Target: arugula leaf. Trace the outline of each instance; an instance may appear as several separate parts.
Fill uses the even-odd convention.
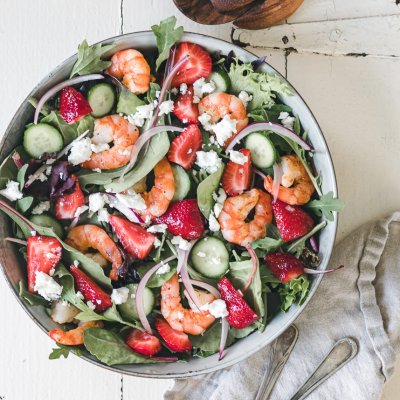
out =
[[[26,289],[25,283],[21,280],[19,283],[19,297],[26,301],[30,306],[34,306],[41,305],[47,307],[48,307],[50,303],[42,297],[42,296],[31,293]]]
[[[150,82],[150,88],[146,95],[146,100],[148,104],[152,103],[153,101],[157,100],[157,92],[160,91],[161,91],[161,89],[160,85],[154,82]]]
[[[149,280],[146,286],[150,288],[155,288],[160,287],[174,275],[176,271],[176,267],[172,268],[172,266],[170,271],[163,274],[158,274],[154,273]],[[153,264],[149,264],[147,265],[143,264],[137,267],[137,271],[140,277],[142,278],[149,269],[155,265]]]
[[[255,249],[261,249],[266,251],[267,253],[275,251],[280,247],[282,246],[284,242],[280,239],[276,239],[269,237],[264,237],[266,238],[258,239],[256,240],[251,243],[251,246]]]
[[[197,202],[200,210],[204,216],[208,219],[215,203],[212,194],[217,191],[224,169],[224,164],[222,163],[217,171],[210,175],[199,184],[197,188]]]
[[[196,356],[204,356],[203,352],[209,355],[216,353],[219,349],[220,339],[221,335],[222,325],[218,319],[214,324],[205,331],[202,335],[190,336],[190,342],[192,343],[193,347],[197,349]],[[228,334],[226,345],[226,347],[230,345],[234,342],[234,338],[232,335]]]
[[[156,41],[159,54],[156,63],[156,70],[158,70],[163,61],[168,59],[171,47],[182,37],[184,30],[182,26],[175,29],[176,21],[176,17],[172,16],[160,22],[160,25],[153,25],[151,28],[156,38]]]
[[[0,189],[4,189],[6,186],[9,180],[15,180],[18,173],[18,169],[15,164],[12,158],[12,154],[15,152],[13,152],[8,156],[6,157],[0,166]]]
[[[344,202],[338,198],[333,198],[333,192],[331,191],[326,194],[321,196],[319,200],[313,200],[306,205],[306,208],[313,212],[318,216],[323,216],[329,221],[333,221],[334,217],[333,216],[333,211],[340,212],[344,207]]]
[[[122,364],[152,363],[156,363],[159,361],[154,358],[146,358],[134,352],[128,347],[120,336],[112,331],[99,328],[90,328],[84,331],[84,344],[87,350],[94,356],[102,362],[109,366],[113,365]]]
[[[103,61],[101,58],[103,55],[115,47],[114,45],[107,45],[97,44],[90,47],[85,39],[78,47],[78,55],[77,60],[73,67],[71,72],[70,77],[71,78],[76,75],[83,75],[95,73],[102,72],[106,69],[111,65],[111,61]]]
[[[30,207],[32,206],[34,199],[33,197],[30,196],[24,197],[16,201],[16,208],[22,213],[23,213],[27,212]]]
[[[279,287],[278,292],[281,298],[281,307],[282,311],[286,311],[290,308],[292,304],[297,303],[299,306],[303,303],[308,293],[310,283],[308,278],[305,274],[301,276],[292,280],[286,284],[283,284]]]
[[[230,331],[229,330],[231,336],[236,339],[241,339],[245,337],[246,337],[257,329],[258,329],[259,323],[260,325],[259,321],[256,321],[256,322],[242,329],[231,328]]]
[[[67,358],[71,352],[79,356],[82,354],[82,350],[77,346],[68,346],[57,343],[56,342],[57,348],[53,348],[51,354],[50,352],[49,359],[51,360],[58,359],[62,357]]]
[[[120,92],[116,109],[117,114],[118,113],[122,113],[126,115],[128,115],[135,114],[138,106],[143,105],[145,104],[143,100],[142,100],[136,95],[126,88],[124,86]]]
[[[19,188],[22,192],[22,190],[24,187],[25,182],[25,178],[26,172],[29,166],[28,164],[24,164],[18,171],[17,176],[17,180],[19,184]]]
[[[44,103],[40,111],[40,115],[41,114],[44,116],[46,116],[53,110],[48,104]],[[28,100],[29,103],[35,108],[37,107],[38,101],[36,98],[32,97],[31,96]]]
[[[244,296],[245,299],[257,314],[262,317],[265,311],[264,305],[262,297],[262,286],[260,277],[260,273],[259,269],[258,269],[250,286],[246,292]],[[235,262],[229,262],[230,268],[229,272],[233,285],[237,288],[243,288],[249,276],[252,269],[252,260],[246,260],[245,261]]]
[[[228,74],[230,78],[232,92],[237,95],[243,90],[252,95],[254,97],[248,105],[248,110],[250,111],[261,108],[263,106],[268,108],[272,107],[275,103],[274,99],[276,96],[274,92],[288,95],[292,93],[288,85],[284,82],[276,75],[264,73],[254,72],[252,65],[249,63],[240,64],[238,59],[235,59],[231,65]]]

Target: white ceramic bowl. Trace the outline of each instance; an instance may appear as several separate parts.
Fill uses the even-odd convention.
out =
[[[217,354],[207,358],[193,358],[189,362],[137,365],[126,365],[107,367],[90,356],[82,356],[86,360],[113,371],[131,375],[152,378],[168,378],[193,376],[218,370],[232,365],[252,355],[278,337],[300,314],[315,292],[322,277],[318,276],[312,278],[310,292],[305,303],[300,307],[294,306],[286,313],[281,313],[274,317],[262,334],[256,332],[245,338],[238,341],[228,349],[222,361],[218,361]],[[300,95],[293,89],[294,95],[281,97],[282,101],[290,106],[299,117],[303,126],[309,133],[309,138],[315,149],[314,161],[316,168],[323,175],[322,188],[324,193],[331,191],[337,196],[337,188],[334,170],[328,148],[321,131],[312,113]],[[20,304],[35,323],[43,330],[45,334],[56,326],[41,307],[27,307],[18,296],[17,286],[20,279],[25,277],[25,267],[18,256],[14,246],[1,239],[10,235],[10,221],[2,212],[0,218],[1,224],[0,233],[0,261],[5,278]],[[0,151],[1,162],[10,153],[12,149],[22,142],[22,136],[26,123],[31,122],[33,117],[33,107],[25,100],[14,116],[1,142]],[[219,50],[224,54],[228,54],[232,49],[243,61],[254,61],[257,57],[246,50],[225,41],[199,34],[186,33],[182,40],[197,43],[212,52]],[[152,32],[146,31],[120,36],[103,41],[107,44],[116,44],[115,51],[132,47],[145,52],[155,52],[155,42]],[[68,78],[71,69],[76,59],[75,54],[57,67],[39,83],[29,95],[38,98],[47,90],[59,82]],[[328,224],[321,234],[320,243],[321,269],[326,269],[334,243],[337,226],[337,214],[334,221]],[[265,72],[280,74],[273,68],[266,63],[260,68]]]

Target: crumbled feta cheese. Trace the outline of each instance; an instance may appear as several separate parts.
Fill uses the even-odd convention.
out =
[[[155,107],[154,103],[151,103],[147,105],[138,106],[136,109],[136,113],[128,116],[128,121],[134,125],[138,127],[142,127],[143,126],[146,119],[150,119],[153,115],[153,110],[154,112]]]
[[[216,88],[215,83],[211,81],[212,82],[206,82],[204,77],[199,79],[193,83],[193,90],[194,92],[193,103],[199,103],[201,98],[206,94],[212,93]]]
[[[52,166],[48,166],[45,171],[45,173],[48,177],[51,173],[52,171]]]
[[[155,224],[157,225],[153,225],[148,228],[147,227],[147,232],[152,233],[164,233],[166,230],[167,229],[167,225],[165,224]]]
[[[57,160],[53,158],[50,158],[46,160],[45,164],[50,165],[55,164],[53,163]]]
[[[253,98],[253,96],[248,94],[247,92],[243,91],[241,91],[238,96],[239,98],[243,103],[246,108],[248,104]]]
[[[37,292],[44,298],[49,301],[53,301],[59,299],[61,295],[63,287],[56,282],[53,278],[44,272],[38,271],[36,274],[36,279],[34,289]]]
[[[202,151],[197,151],[196,153],[197,157],[195,162],[199,167],[203,169],[208,173],[212,174],[218,170],[222,162],[217,153],[213,150],[212,150],[208,152]]]
[[[172,112],[174,108],[174,103],[172,100],[168,100],[162,102],[159,107],[159,116],[166,115]]]
[[[207,253],[203,252],[200,251],[196,253],[197,256],[201,258],[207,257],[206,256],[206,254]]]
[[[73,263],[76,268],[80,267],[79,266],[79,261],[78,260],[74,260],[74,262]]]
[[[44,211],[48,211],[50,208],[50,202],[48,201],[42,201],[44,202],[40,202],[36,207],[34,207],[31,213],[34,215],[39,215],[43,213]]]
[[[83,300],[84,298],[83,294],[79,291],[78,292],[77,290],[76,295],[80,300]]]
[[[222,146],[226,141],[228,139],[235,133],[237,133],[236,124],[237,121],[235,119],[231,119],[228,115],[225,115],[223,119],[219,122],[218,123],[213,125],[212,129],[216,136],[217,142]]]
[[[53,276],[55,272],[55,268],[53,267],[49,272],[49,276],[53,277],[51,276]]]
[[[211,117],[208,113],[204,112],[203,114],[199,115],[198,120],[201,124],[205,130],[210,131],[212,128],[212,124],[210,123],[211,119]]]
[[[93,312],[96,308],[95,304],[91,301],[87,301],[87,303],[86,303],[90,310],[91,309]]]
[[[94,193],[89,195],[89,211],[93,212],[97,212],[103,208],[108,203],[108,199],[107,195],[100,193]]]
[[[22,198],[23,197],[23,193],[19,190],[19,183],[15,181],[8,181],[8,182],[5,189],[0,190],[0,194],[5,197],[9,200],[11,201],[15,201]]]
[[[203,305],[200,309],[204,311],[209,311],[211,315],[212,315],[216,318],[223,318],[229,315],[225,301],[221,299],[217,299],[210,303],[208,303]]]
[[[220,225],[213,212],[211,212],[209,218],[209,228],[212,232],[216,232],[220,230]]]
[[[161,93],[161,91],[157,90],[155,93],[156,98],[159,98]]]
[[[82,214],[88,210],[89,208],[88,206],[84,205],[79,207],[78,207],[75,213],[74,217],[77,218]]]
[[[293,130],[295,118],[290,116],[288,112],[280,112],[280,114],[278,118],[282,122],[283,126],[287,128],[288,129]]]
[[[187,93],[188,87],[186,83],[182,83],[180,86],[180,93],[183,95]]]
[[[169,264],[167,262],[165,265],[164,263],[161,267],[157,269],[156,274],[159,275],[164,274],[170,272],[171,269]]]
[[[182,121],[183,124],[187,124],[188,123],[188,119],[187,118],[183,118]]]
[[[91,147],[92,152],[97,153],[99,153],[109,149],[110,148],[109,144],[105,143],[97,144],[93,144],[92,142]]]
[[[91,171],[93,171],[98,173],[102,173],[102,170],[100,168],[96,168]]]
[[[45,173],[44,174],[43,172],[38,175],[30,175],[28,176],[28,180],[32,180],[32,182],[38,180],[42,182],[45,182],[48,178]],[[45,172],[47,173],[47,169],[50,167],[48,167]],[[47,175],[49,175],[48,173]],[[51,167],[50,168],[51,170]]]
[[[126,287],[120,287],[122,288],[114,289],[113,290],[111,295],[111,299],[112,301],[115,305],[119,305],[125,303],[128,299],[129,293],[129,289]]]
[[[223,204],[219,203],[215,203],[214,207],[213,208],[214,214],[216,218],[218,218],[222,210],[223,206]]]
[[[86,161],[90,159],[92,154],[91,145],[91,139],[89,138],[84,138],[74,142],[70,150],[70,153],[68,157],[68,161],[73,165],[77,165]]]
[[[104,208],[103,208],[99,210],[97,215],[99,223],[100,222],[104,222],[108,223],[109,221],[109,212]]]
[[[161,241],[156,237],[154,241],[154,248],[159,248],[161,245]]]
[[[229,152],[230,160],[235,163],[238,164],[243,165],[248,162],[248,157],[240,152],[239,151],[231,150]]]
[[[64,301],[58,301],[54,303],[53,303],[51,311],[51,317],[54,322],[61,324],[68,323],[72,322],[75,317],[80,311],[79,309],[68,303]]]
[[[218,203],[223,204],[227,198],[227,195],[223,188],[219,188],[217,196],[215,192],[214,192],[216,196],[215,201]]]
[[[172,244],[176,245],[182,250],[186,250],[186,251],[190,249],[190,243],[186,240],[184,239],[180,236],[174,236],[171,241]]]
[[[120,193],[116,194],[116,198],[127,207],[137,210],[144,210],[147,208],[144,200],[141,195],[135,192],[131,189],[129,189],[126,194],[122,194]]]

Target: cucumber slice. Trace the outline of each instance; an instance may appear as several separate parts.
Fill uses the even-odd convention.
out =
[[[188,174],[182,167],[177,165],[173,165],[172,170],[174,178],[175,190],[174,195],[172,199],[173,203],[175,201],[183,200],[188,194],[191,188],[191,182]]]
[[[216,86],[215,92],[228,92],[231,82],[229,76],[226,72],[222,70],[217,70],[219,71],[214,71],[211,75],[208,81],[212,81]]]
[[[107,83],[100,83],[93,86],[89,91],[87,97],[89,103],[92,109],[92,116],[97,117],[102,117],[108,114],[110,114],[114,106],[116,99],[116,94],[113,87]]]
[[[229,253],[223,242],[219,239],[212,237],[207,237],[200,240],[196,243],[191,252],[191,259],[193,266],[197,272],[208,278],[220,278],[228,271],[229,265]]]
[[[272,167],[276,160],[276,151],[274,146],[270,140],[265,136],[259,132],[255,132],[247,136],[245,140],[245,147],[251,151],[251,158],[254,165],[260,168],[267,168]]]
[[[51,228],[52,228],[55,234],[62,239],[64,236],[64,231],[63,227],[60,223],[60,222],[50,215],[45,213],[42,213],[44,214],[30,216],[30,221],[37,225],[44,227]]]
[[[118,309],[122,317],[127,321],[134,322],[140,319],[137,312],[135,296],[131,296],[136,294],[137,289],[138,285],[136,284],[129,284],[125,286],[129,289],[128,300],[124,303],[117,306]],[[154,306],[155,300],[153,292],[149,288],[145,287],[143,298],[144,304],[144,309],[146,316],[152,312]]]
[[[23,147],[26,152],[33,158],[38,158],[44,153],[59,152],[63,147],[63,139],[61,133],[54,127],[48,124],[44,123],[39,123],[35,125],[31,125],[24,131]]]

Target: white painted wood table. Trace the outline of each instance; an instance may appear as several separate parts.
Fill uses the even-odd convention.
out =
[[[14,112],[29,91],[47,72],[76,51],[77,44],[85,37],[91,43],[118,34],[149,29],[152,24],[174,13],[187,31],[201,32],[231,41],[231,36],[259,55],[266,55],[268,61],[291,81],[311,107],[324,132],[334,159],[341,197],[347,205],[340,218],[339,239],[361,224],[399,208],[400,190],[398,175],[400,168],[400,15],[399,0],[306,0],[298,12],[284,24],[268,30],[254,32],[239,30],[232,31],[231,25],[208,27],[197,25],[181,15],[174,7],[172,0],[1,0],[0,5],[1,86],[0,103],[0,133],[4,131]],[[1,321],[0,326],[0,399],[13,400],[67,400],[80,398],[102,400],[145,400],[160,399],[170,381],[151,380],[120,376],[89,364],[73,356],[66,360],[50,361],[46,358],[54,344],[30,320],[18,305],[2,278],[0,284]],[[386,388],[383,400],[397,400],[400,389],[400,363],[395,375]]]

